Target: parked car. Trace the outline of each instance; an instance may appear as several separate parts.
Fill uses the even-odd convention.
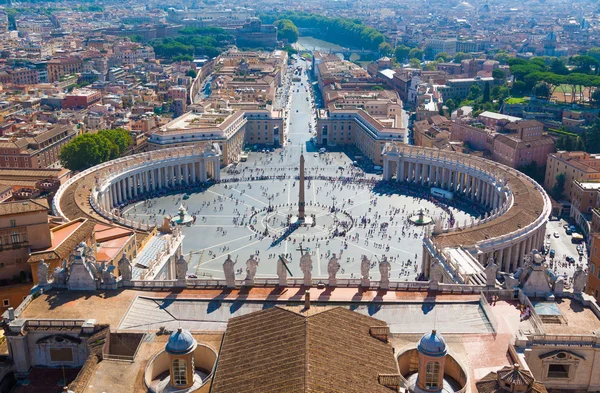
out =
[[[554,258],[555,256],[555,250],[553,249],[551,249],[549,254],[550,258]]]
[[[554,232],[553,236],[556,238],[559,238],[559,233],[558,232]]]

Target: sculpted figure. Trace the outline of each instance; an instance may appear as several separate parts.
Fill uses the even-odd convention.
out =
[[[185,259],[183,255],[180,255],[180,256],[176,263],[176,279],[179,280],[185,280],[186,278],[188,267],[187,261]]]
[[[328,263],[328,273],[329,277],[328,280],[328,284],[329,286],[333,286],[337,285],[337,282],[336,275],[340,269],[340,265],[337,258],[335,253],[333,253],[331,258]]]
[[[304,285],[307,286],[311,286],[312,284],[312,260],[310,255],[308,251],[307,250],[301,258],[300,257],[300,262],[299,264],[304,276]]]
[[[130,281],[132,278],[132,272],[131,263],[129,259],[125,254],[123,254],[118,263],[119,270],[121,275],[121,279],[124,281]]]
[[[287,286],[287,277],[288,273],[286,267],[286,265],[288,262],[283,255],[279,255],[281,256],[278,256],[277,265],[277,273],[279,281],[278,285],[281,286]]]
[[[443,281],[443,277],[442,269],[444,269],[442,265],[438,259],[436,258],[435,257],[430,267],[430,283],[437,284]]]
[[[496,276],[498,269],[499,269],[497,264],[495,263],[494,258],[488,258],[488,263],[485,269],[486,281],[486,285],[489,286],[495,286],[496,282]]]
[[[48,273],[49,265],[42,259],[39,263],[37,271],[39,285],[44,285],[48,283]]]
[[[234,267],[236,263],[232,260],[230,255],[228,255],[228,256],[224,263],[223,264],[223,268],[226,282],[226,286],[229,288],[234,288],[235,286],[235,274]]]
[[[254,280],[259,262],[255,259],[253,255],[252,254],[248,260],[247,259],[246,266],[246,271],[247,275],[245,281],[246,281],[246,285],[254,285]]]
[[[573,276],[573,293],[576,294],[581,294],[584,290],[586,286],[588,277],[586,273],[583,270],[581,266],[578,266],[576,271]]]
[[[379,264],[379,269],[381,278],[380,279],[380,288],[383,289],[389,289],[389,273],[391,269],[391,265],[388,260],[387,257],[384,256]]]
[[[370,284],[369,274],[370,272],[370,267],[371,263],[369,259],[364,255],[362,255],[361,264],[361,275],[362,277],[361,282],[361,286],[366,286],[367,288]]]

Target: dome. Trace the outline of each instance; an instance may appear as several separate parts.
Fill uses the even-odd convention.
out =
[[[437,334],[436,330],[432,330],[432,332],[424,334],[419,343],[417,347],[418,351],[423,354],[427,356],[436,357],[441,357],[447,355],[447,349],[446,345],[445,340],[440,334]]]
[[[167,353],[178,355],[184,354],[188,353],[192,351],[196,348],[197,344],[195,340],[189,332],[179,328],[177,331],[172,333],[169,338],[165,349]]]
[[[454,7],[455,9],[460,10],[471,10],[475,8],[469,3],[465,1],[463,1]]]

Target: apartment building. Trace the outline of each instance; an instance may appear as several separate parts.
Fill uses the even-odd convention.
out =
[[[571,200],[574,194],[573,183],[576,180],[580,182],[587,182],[600,181],[600,155],[596,154],[591,154],[581,151],[557,151],[559,152],[549,154],[547,158],[544,188],[548,191],[552,190],[557,181],[557,176],[561,174],[565,175],[564,195],[565,199]]]
[[[47,168],[59,166],[60,162],[60,150],[63,146],[77,135],[77,129],[71,125],[57,125],[50,129],[34,132],[18,137],[0,139],[0,167],[7,168]]]
[[[483,77],[478,76],[471,78],[449,79],[448,80],[445,85],[438,87],[438,90],[442,96],[444,101],[450,99],[457,100],[461,100],[467,97],[469,94],[471,86],[478,85],[481,90],[483,90],[486,83],[490,83],[490,90],[495,80],[491,77]]]
[[[51,83],[60,80],[61,77],[65,75],[70,75],[83,72],[83,62],[80,58],[74,57],[66,57],[62,58],[56,58],[52,59],[47,62],[48,80]]]

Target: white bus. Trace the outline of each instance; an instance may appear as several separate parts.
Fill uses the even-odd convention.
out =
[[[432,195],[439,198],[443,198],[451,200],[453,199],[453,193],[439,188],[432,187],[430,191],[431,195]]]

